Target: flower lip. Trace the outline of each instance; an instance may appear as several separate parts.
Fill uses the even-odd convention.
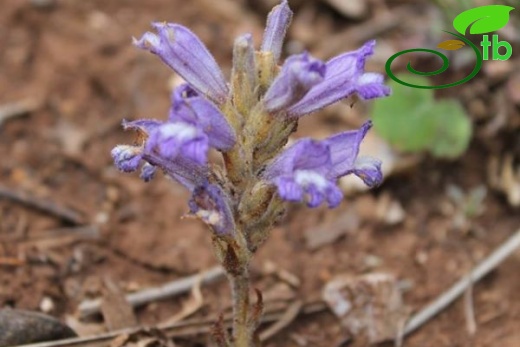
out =
[[[112,149],[111,154],[115,164],[118,169],[124,172],[133,172],[137,170],[141,161],[142,157],[142,149],[141,147],[126,145],[118,145]]]

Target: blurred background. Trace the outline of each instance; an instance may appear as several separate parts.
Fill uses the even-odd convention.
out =
[[[167,118],[170,90],[180,79],[156,57],[132,46],[131,39],[149,30],[151,21],[175,22],[188,26],[204,41],[228,75],[234,36],[250,31],[259,46],[267,13],[277,0],[149,0],[3,0],[0,11],[0,306],[44,312],[65,322],[84,337],[115,328],[99,315],[80,318],[77,306],[85,299],[110,295],[121,299],[123,294],[157,286],[212,268],[216,263],[210,247],[210,234],[200,223],[186,218],[188,192],[160,175],[147,185],[135,175],[119,173],[113,166],[109,153],[116,144],[136,142],[135,134],[122,132],[121,119]],[[254,286],[262,291],[267,304],[284,306],[321,299],[324,286],[334,281],[355,281],[367,274],[383,274],[399,279],[396,285],[403,297],[394,311],[371,297],[379,295],[359,289],[376,311],[377,338],[347,330],[350,322],[327,309],[290,319],[288,326],[267,337],[266,346],[360,346],[399,334],[398,324],[444,291],[520,227],[520,8],[512,11],[509,24],[497,33],[514,47],[512,57],[506,61],[485,61],[479,75],[463,85],[434,92],[404,87],[391,81],[393,96],[385,100],[367,102],[351,99],[303,119],[295,136],[323,138],[335,132],[357,127],[370,117],[376,123],[362,150],[384,160],[386,180],[380,188],[363,192],[353,179],[342,180],[347,200],[336,210],[292,205],[284,222],[273,230],[270,240],[258,253],[252,268]],[[452,21],[458,13],[493,1],[289,0],[294,16],[284,50],[286,56],[306,50],[322,60],[358,47],[371,38],[377,40],[376,53],[368,62],[367,71],[384,72],[385,61],[398,51],[419,47],[432,49],[451,37],[442,30],[453,31]],[[520,345],[520,278],[518,274],[520,256],[518,252],[475,286],[471,292],[404,341],[406,346],[493,346],[512,347]],[[215,316],[229,308],[229,289],[225,280],[202,286],[201,293],[188,293],[142,305],[127,315],[136,326]],[[452,65],[446,73],[420,82],[435,84],[449,83],[469,75],[475,63],[470,47],[446,53]],[[396,60],[391,70],[404,72],[409,59],[417,70],[430,71],[440,67],[436,57],[419,54]],[[203,331],[175,339],[177,346],[203,346],[211,343]]]

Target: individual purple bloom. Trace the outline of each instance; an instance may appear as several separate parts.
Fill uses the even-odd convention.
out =
[[[330,60],[326,64],[325,80],[311,89],[299,102],[292,106],[287,111],[287,115],[291,117],[297,117],[311,113],[356,93],[363,99],[369,99],[378,97],[389,96],[391,89],[383,84],[383,76],[375,73],[365,73],[364,70],[366,59],[373,54],[375,41],[370,41],[357,50],[342,54]]]
[[[274,112],[291,106],[304,97],[311,88],[323,81],[326,71],[325,63],[317,59],[312,58],[308,53],[303,53],[298,55],[293,55],[286,60],[281,70],[264,96],[264,104],[267,111]]]
[[[118,169],[124,172],[133,172],[137,170],[142,159],[142,148],[140,147],[128,145],[118,145],[112,149],[111,154],[113,158],[115,164]]]
[[[184,84],[175,89],[172,95],[172,106],[170,110],[169,120],[172,122],[183,122],[195,126],[203,131],[209,140],[209,145],[217,149],[225,151],[230,149],[234,146],[236,139],[235,132],[229,124],[225,117],[215,105],[201,96],[187,84]]]
[[[148,119],[142,119],[133,121],[123,121],[123,128],[139,131],[144,137],[142,146],[129,146],[123,145],[117,146],[111,151],[115,164],[121,170],[127,172],[135,172],[143,161],[140,177],[147,182],[151,180],[159,168],[166,174],[192,191],[196,186],[206,182],[208,175],[208,167],[200,163],[206,164],[207,148],[197,143],[198,139],[192,136],[192,126],[184,123],[171,123]],[[198,129],[193,130],[203,138],[208,138]],[[172,130],[171,125],[175,125]]]
[[[269,14],[267,20],[266,28],[264,33],[263,40],[261,47],[261,51],[268,52],[272,52],[275,62],[277,62],[280,58],[284,39],[293,14],[288,5],[287,0],[283,0],[280,4],[274,7]]]
[[[326,200],[330,208],[336,207],[341,202],[343,195],[341,191],[336,184],[336,177],[331,177],[332,165],[330,151],[327,144],[317,141],[309,139],[301,139],[279,155],[267,168],[263,175],[265,179],[277,186],[279,195],[282,199],[295,202],[300,202],[307,198],[307,205],[310,207],[316,207]]]
[[[235,231],[233,215],[229,203],[230,203],[230,199],[224,191],[217,185],[207,183],[196,187],[193,191],[192,196],[189,202],[190,212],[198,217],[206,223],[211,226],[218,236],[223,237],[233,237]]]
[[[205,46],[195,34],[185,27],[177,24],[167,23],[153,23],[152,26],[157,32],[157,34],[149,32],[145,33],[140,40],[134,39],[134,44],[138,47],[149,51],[157,55],[170,67],[174,70],[190,84],[196,90],[200,93],[206,96],[215,102],[221,104],[227,99],[229,90],[225,80],[223,74],[215,60]]]
[[[301,139],[283,152],[270,163],[263,174],[263,178],[275,185],[281,198],[285,200],[298,202],[307,199],[308,207],[316,207],[326,200],[330,208],[336,207],[341,202],[343,195],[341,191],[336,185],[337,179],[348,174],[354,174],[361,178],[368,186],[372,187],[379,184],[382,180],[381,165],[380,161],[369,157],[358,157],[360,144],[367,132],[371,127],[371,122],[366,122],[360,129],[353,131],[347,131],[333,136],[321,141],[317,141],[309,139]]]
[[[173,160],[179,156],[184,157],[202,165],[207,163],[207,153],[209,149],[209,143],[207,135],[203,131],[197,127],[188,123],[182,122],[166,122],[151,131],[145,145],[146,150],[150,152],[156,150],[162,158]]]

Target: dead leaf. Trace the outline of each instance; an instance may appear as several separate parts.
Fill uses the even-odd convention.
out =
[[[403,302],[402,293],[395,277],[385,273],[374,273],[355,277],[347,275],[338,276],[327,283],[323,291],[323,299],[352,335],[362,339],[366,338],[372,344],[395,339],[401,334],[408,315],[408,311]]]
[[[308,249],[314,250],[334,242],[342,236],[358,229],[360,224],[360,218],[354,210],[350,209],[344,213],[330,221],[323,223],[319,226],[306,229],[304,233]]]
[[[447,40],[438,44],[437,47],[438,48],[446,50],[457,50],[465,46],[465,43],[463,41],[457,40]]]
[[[57,125],[52,132],[52,134],[59,142],[64,153],[72,157],[79,157],[83,152],[83,148],[85,144],[88,140],[90,135],[86,130],[66,121],[61,121]]]
[[[366,17],[369,11],[369,2],[362,0],[351,0],[347,1],[341,0],[322,0],[327,3],[342,15],[347,18],[360,19]]]
[[[403,222],[406,216],[406,213],[399,201],[392,198],[389,193],[383,193],[378,200],[376,209],[375,214],[377,219],[384,223],[388,225],[396,225]]]
[[[105,279],[104,283],[103,294],[101,309],[108,330],[111,331],[137,326],[137,320],[133,311],[133,309],[126,299],[124,293],[114,282],[109,279]]]
[[[515,165],[515,159],[513,154],[509,153],[502,158],[492,157],[488,165],[488,174],[490,186],[495,189],[505,194],[510,205],[514,207],[520,207],[520,165]]]

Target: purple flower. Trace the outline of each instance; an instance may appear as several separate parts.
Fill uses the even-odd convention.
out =
[[[288,116],[293,117],[299,117],[311,113],[356,93],[363,99],[369,99],[379,97],[388,96],[391,92],[389,88],[383,84],[383,76],[376,73],[365,73],[364,68],[366,59],[373,54],[375,41],[369,41],[359,49],[355,51],[342,54],[332,59],[326,63],[326,70],[324,80],[311,89],[300,101],[287,109]]]
[[[134,39],[134,44],[138,47],[149,51],[157,55],[170,67],[174,70],[190,84],[197,91],[220,105],[227,99],[229,90],[222,72],[211,54],[197,36],[185,27],[177,24],[165,23],[152,23],[153,28],[157,30],[157,34],[149,32],[145,33],[140,40]]]
[[[145,181],[151,180],[158,168],[162,169],[166,175],[174,179],[192,191],[196,186],[206,182],[208,175],[208,168],[200,163],[207,157],[207,148],[199,148],[204,147],[204,143],[201,145],[191,132],[191,125],[184,123],[171,123],[154,120],[143,119],[129,122],[123,121],[123,128],[139,131],[145,138],[142,145],[137,146],[119,145],[112,150],[112,154],[115,164],[121,171],[130,172],[136,171],[141,163],[143,163],[140,176]],[[198,129],[194,129],[203,141],[208,138]]]
[[[189,85],[185,84],[175,89],[172,95],[172,106],[170,110],[169,120],[172,122],[184,122],[197,127],[202,130],[207,137],[211,147],[225,151],[230,149],[234,146],[236,139],[235,132],[229,124],[225,117],[215,105],[201,96],[193,89]]]
[[[275,6],[269,14],[267,20],[266,28],[264,33],[263,40],[261,47],[261,51],[268,52],[272,52],[275,62],[276,62],[280,59],[283,43],[286,33],[287,28],[291,21],[293,14],[288,5],[287,0],[283,0],[279,5]]]
[[[321,61],[310,57],[308,53],[304,53],[297,55],[293,55],[286,60],[280,72],[264,96],[264,104],[267,111],[274,112],[291,106],[304,97],[311,88],[323,81],[326,71],[325,64]]]
[[[224,191],[219,186],[212,184],[204,184],[194,188],[190,202],[189,200],[190,212],[198,217],[202,220],[214,230],[219,237],[233,237],[235,230],[233,215],[229,203],[230,199]]]
[[[367,185],[372,186],[379,184],[382,179],[381,164],[378,160],[367,157],[358,158],[360,144],[366,133],[371,126],[371,122],[367,122],[359,130],[344,132],[321,141],[309,139],[301,139],[283,152],[270,163],[263,174],[263,178],[275,185],[281,198],[288,201],[299,202],[306,200],[309,207],[316,207],[326,200],[330,208],[336,207],[342,200],[343,194],[336,184],[338,178],[351,173],[361,177]]]

